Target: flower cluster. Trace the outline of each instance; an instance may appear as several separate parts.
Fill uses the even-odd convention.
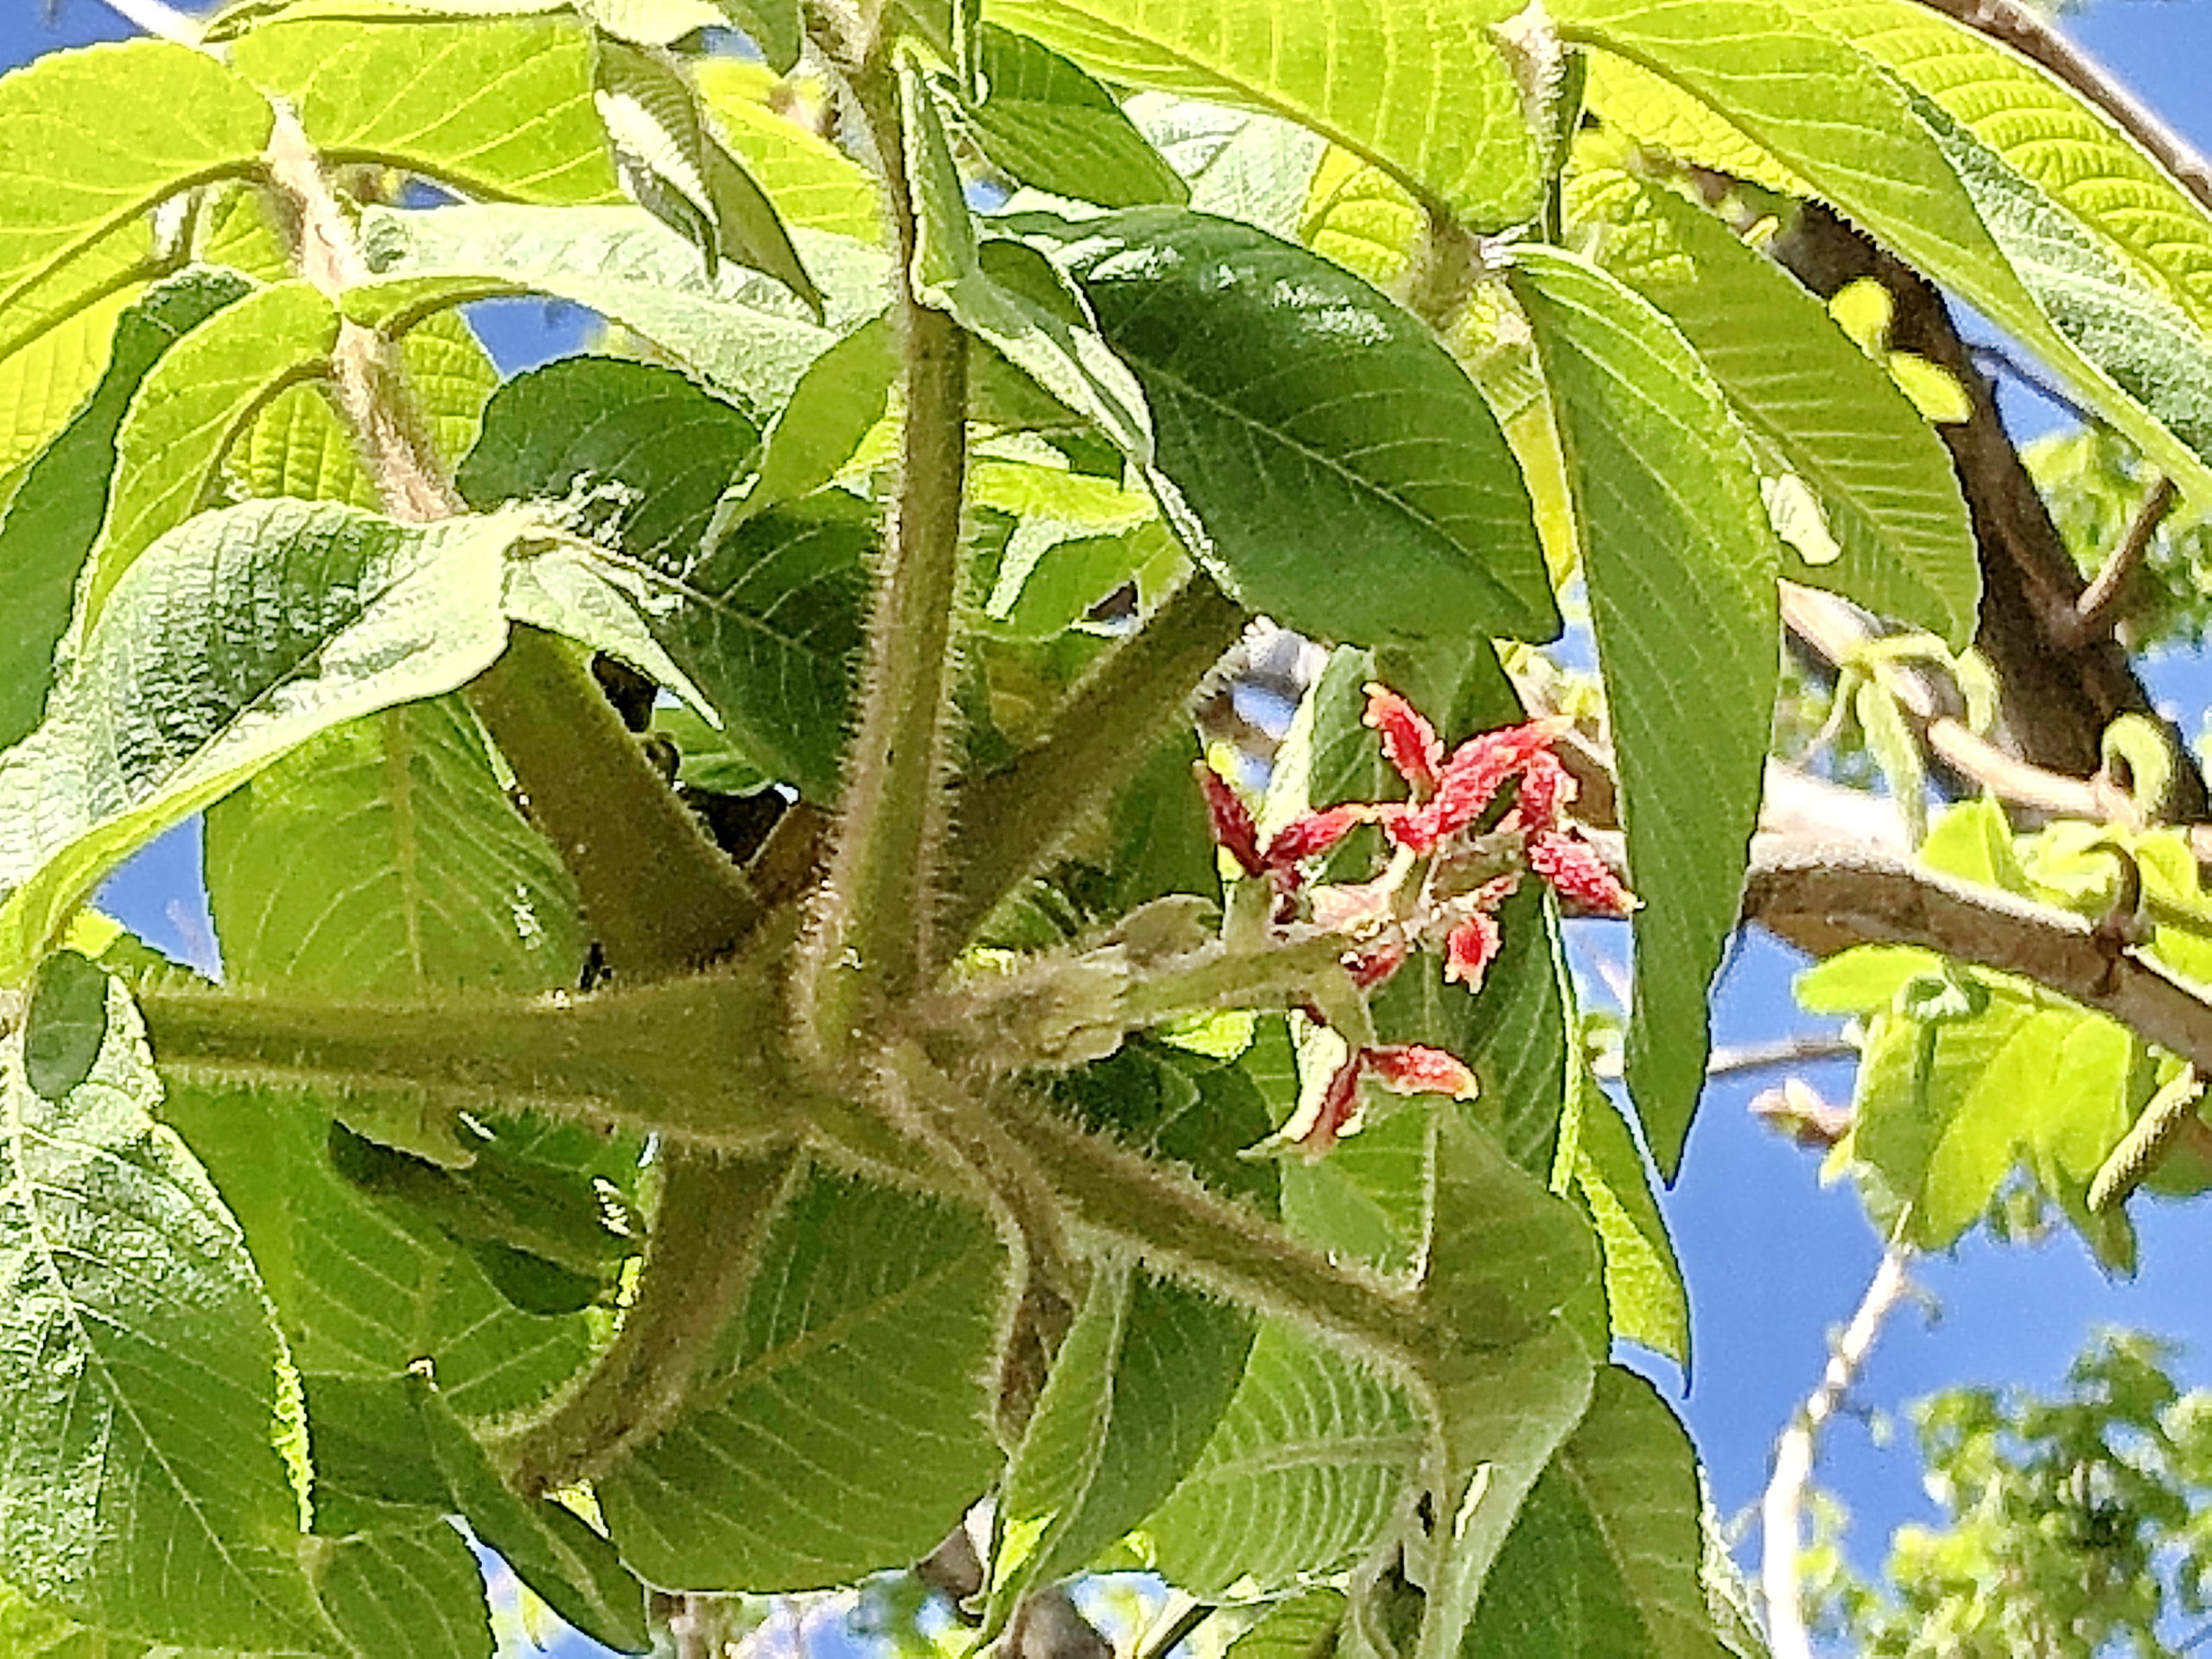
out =
[[[1198,768],[1214,839],[1248,877],[1268,885],[1277,925],[1305,921],[1348,938],[1343,965],[1362,993],[1382,985],[1418,947],[1441,947],[1446,980],[1478,988],[1503,941],[1497,912],[1529,874],[1585,912],[1624,917],[1637,903],[1599,855],[1564,820],[1577,785],[1553,750],[1570,722],[1554,716],[1478,734],[1447,753],[1433,727],[1399,694],[1370,683],[1363,722],[1377,734],[1384,757],[1407,785],[1405,800],[1338,804],[1298,816],[1264,838],[1243,799],[1208,765]],[[1357,1125],[1363,1077],[1398,1092],[1473,1096],[1476,1078],[1462,1060],[1433,1047],[1357,1044],[1307,1116],[1287,1137],[1306,1153],[1319,1154]],[[1364,883],[1311,886],[1308,868],[1363,823],[1379,826],[1391,853],[1385,868]]]

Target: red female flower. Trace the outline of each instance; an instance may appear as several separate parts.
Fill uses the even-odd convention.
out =
[[[1590,912],[1614,917],[1627,917],[1640,902],[1619,882],[1592,847],[1569,834],[1548,831],[1529,836],[1524,852],[1530,868],[1564,898]]]
[[[1466,1065],[1445,1051],[1419,1045],[1376,1045],[1354,1051],[1332,1073],[1306,1121],[1292,1123],[1285,1131],[1284,1141],[1309,1159],[1325,1154],[1344,1136],[1357,1131],[1362,1114],[1360,1084],[1369,1075],[1381,1086],[1401,1095],[1440,1094],[1464,1100],[1476,1096],[1478,1082]]]
[[[1445,749],[1433,726],[1400,695],[1372,682],[1364,688],[1367,702],[1363,722],[1378,734],[1385,759],[1406,779],[1417,802],[1426,800],[1438,790]]]

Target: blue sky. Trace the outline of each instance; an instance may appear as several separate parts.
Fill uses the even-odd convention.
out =
[[[1848,1317],[1873,1268],[1879,1246],[1848,1192],[1820,1187],[1813,1159],[1755,1126],[1745,1109],[1762,1078],[1717,1085],[1707,1096],[1678,1189],[1666,1201],[1693,1294],[1695,1367],[1688,1383],[1662,1363],[1653,1370],[1683,1409],[1705,1454],[1724,1515],[1752,1503],[1764,1484],[1771,1442],[1820,1373],[1828,1331]],[[2168,1333],[2187,1345],[2186,1377],[2212,1386],[2212,1217],[2203,1208],[2151,1206],[2143,1217],[2142,1270],[2131,1284],[2107,1283],[2070,1236],[2034,1251],[1972,1244],[1916,1272],[1930,1301],[1895,1319],[1858,1394],[1860,1403],[1885,1409],[1934,1389],[1966,1382],[2053,1383],[2092,1326],[2123,1323]],[[2212,0],[2100,0],[2069,27],[2199,146],[2212,148]],[[1929,1511],[1907,1452],[1878,1447],[1862,1423],[1843,1419],[1824,1444],[1820,1479],[1842,1495],[1859,1517],[1853,1553],[1874,1560],[1891,1525]],[[197,845],[188,830],[168,837],[112,885],[108,899],[130,923],[174,948],[199,955],[208,944],[197,898]],[[1790,1002],[1789,982],[1797,963],[1781,948],[1755,938],[1734,957],[1718,1001],[1719,1038],[1735,1042],[1815,1027]],[[126,35],[127,29],[95,0],[63,0],[48,21],[38,0],[0,0],[0,66],[58,47]],[[2155,666],[2153,683],[2188,734],[2202,730],[2212,680],[2203,662],[2178,658]],[[1848,1068],[1829,1065],[1808,1074],[1833,1098],[1848,1094]],[[500,319],[518,347],[537,321],[529,309]],[[2047,423],[2048,413],[2022,405],[2023,422]]]

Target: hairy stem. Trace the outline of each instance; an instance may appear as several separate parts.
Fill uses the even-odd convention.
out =
[[[756,970],[691,979],[560,1005],[490,995],[453,995],[435,1001],[336,1002],[312,995],[147,990],[139,998],[156,1057],[163,1068],[232,1078],[353,1090],[412,1090],[471,1109],[507,1111],[528,1108],[641,1133],[664,1133],[705,1145],[741,1145],[802,1134],[823,1097],[809,1089],[763,1035],[774,1033],[779,1000],[773,979]]]
[[[911,275],[918,232],[905,164],[896,92],[881,63],[862,65],[852,80],[882,163],[898,256],[895,269],[905,409],[900,467],[873,607],[859,717],[816,931],[800,966],[801,1030],[825,1061],[842,1064],[860,1051],[874,1010],[917,989],[928,961],[944,821],[953,670],[953,627],[961,575],[960,527],[965,466],[967,345],[953,319],[921,303]]]
[[[1211,1287],[1238,1301],[1322,1329],[1408,1376],[1426,1375],[1435,1339],[1432,1319],[1414,1296],[1370,1273],[1330,1261],[1255,1212],[1211,1194],[1192,1179],[1112,1143],[1038,1102],[1009,1097],[997,1113],[1009,1136],[1027,1152],[1066,1212],[1082,1226],[1128,1243],[1148,1259]]]
[[[667,1162],[637,1295],[613,1344],[573,1389],[505,1446],[511,1484],[533,1496],[598,1477],[671,1426],[713,1357],[719,1336],[742,1306],[764,1239],[804,1168],[804,1160],[786,1145],[748,1157],[726,1160],[699,1153]]]
[[[696,965],[735,948],[761,915],[742,878],[703,835],[583,673],[550,637],[518,627],[502,658],[467,693],[582,891],[587,912],[615,971],[645,976]],[[422,523],[466,512],[410,394],[395,342],[349,320],[342,323],[331,367],[336,400],[355,445],[392,517]],[[334,300],[370,276],[349,220],[296,119],[280,108],[264,164],[279,207],[291,227],[302,276]]]
[[[963,789],[949,861],[955,872],[937,935],[940,962],[950,958],[999,902],[1054,855],[1089,817],[1104,808],[1138,771],[1172,720],[1186,711],[1200,681],[1234,643],[1244,625],[1244,613],[1202,571],[1198,571],[1071,693],[1042,738],[1013,761]]]
[[[505,655],[471,687],[470,700],[512,766],[533,818],[573,873],[609,966],[620,976],[641,979],[696,968],[727,952],[753,931],[763,912],[745,876],[707,839],[697,822],[671,791],[582,664],[555,636],[517,625]]]

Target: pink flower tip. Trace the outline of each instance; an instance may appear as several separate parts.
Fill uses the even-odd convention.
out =
[[[1480,988],[1487,969],[1497,955],[1502,944],[1502,931],[1495,918],[1479,911],[1456,925],[1447,936],[1444,977],[1447,982],[1465,983],[1471,992]]]
[[[1597,914],[1626,918],[1641,903],[1616,877],[1593,848],[1570,835],[1549,832],[1532,835],[1525,845],[1529,866],[1564,899]]]
[[[1249,808],[1231,785],[1205,760],[1193,762],[1193,772],[1205,798],[1211,836],[1217,845],[1227,850],[1247,876],[1259,876],[1268,868],[1261,853],[1257,825]]]
[[[1380,684],[1370,683],[1364,688],[1367,700],[1363,722],[1377,733],[1385,758],[1407,782],[1417,798],[1426,799],[1439,785],[1444,753],[1442,743],[1432,725],[1400,695]]]
[[[1400,1094],[1440,1094],[1464,1100],[1474,1097],[1478,1091],[1478,1082],[1471,1069],[1456,1057],[1442,1050],[1420,1045],[1382,1045],[1362,1051],[1365,1067],[1382,1086]]]

